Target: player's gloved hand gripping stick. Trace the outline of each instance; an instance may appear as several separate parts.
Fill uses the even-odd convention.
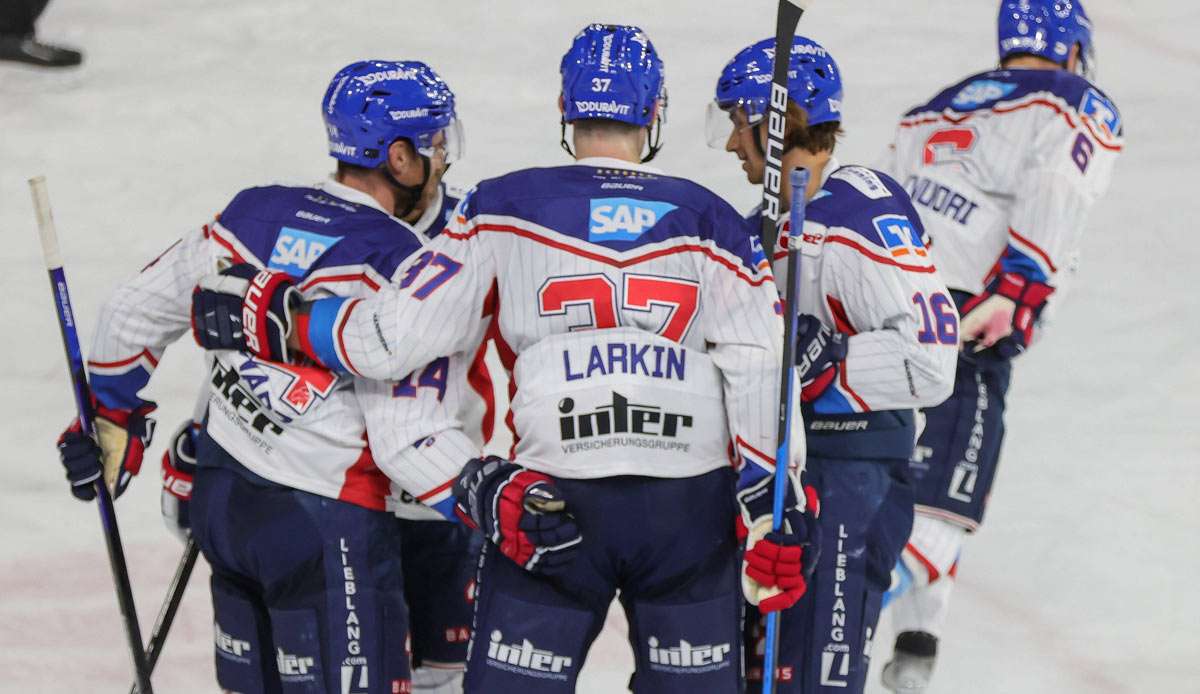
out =
[[[95,434],[93,403],[87,380],[56,233],[51,213],[44,177],[39,176],[29,180],[38,221],[40,239],[54,299],[78,415],[79,433],[90,438]],[[142,641],[112,498],[109,489],[101,475],[97,474],[90,478],[91,492],[95,496],[102,523],[110,565],[139,689],[142,694],[151,694],[150,672],[142,646]]]

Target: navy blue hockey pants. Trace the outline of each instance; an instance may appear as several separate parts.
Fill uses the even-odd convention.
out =
[[[403,594],[400,541],[395,516],[274,484],[246,470],[205,434],[198,444],[198,466],[191,509],[192,534],[213,570],[212,580],[217,678],[222,688],[243,694],[286,693],[390,694],[411,691],[408,646],[408,617]]]
[[[890,573],[909,536],[913,520],[912,490],[905,477],[906,460],[863,460],[825,458],[809,455],[805,480],[817,488],[821,501],[822,553],[805,595],[795,606],[782,612],[776,690],[780,694],[862,694],[869,664],[869,645],[879,618],[882,597],[890,583]],[[752,690],[762,682],[765,619],[751,606],[746,618],[747,678]]]
[[[628,639],[635,653],[636,670],[629,687],[638,694],[735,694],[742,691],[739,628],[742,606],[735,525],[734,478],[732,471],[723,468],[693,478],[667,479],[627,476],[587,480],[556,479],[584,536],[576,559],[561,578],[549,579],[530,574],[487,543],[480,563],[478,600],[465,684],[467,694],[542,694],[572,692],[588,649],[600,631],[613,598],[618,594],[629,623]]]

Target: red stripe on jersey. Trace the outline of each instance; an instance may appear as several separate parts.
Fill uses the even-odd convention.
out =
[[[472,389],[480,396],[484,403],[485,409],[480,425],[483,444],[487,444],[493,436],[496,408],[494,386],[486,361],[488,340],[485,338],[481,343],[475,355],[468,373],[468,382]]]
[[[687,244],[654,251],[623,260],[616,260],[563,243],[546,238],[533,231],[510,225],[480,223],[472,227],[465,233],[460,234],[447,230],[444,234],[459,240],[467,239],[483,231],[510,233],[563,251],[614,267],[623,268],[663,256],[689,252],[699,252],[729,269],[742,279],[752,286],[759,286],[774,279],[769,275],[754,279],[743,273],[738,266],[703,246],[692,244]]]
[[[1034,106],[1043,106],[1051,109],[1061,116],[1070,128],[1075,129],[1077,126],[1067,111],[1050,101],[1043,99],[1035,99],[1010,107],[993,107],[986,112],[1001,114],[1013,113]],[[960,124],[968,120],[981,111],[966,113],[958,117],[952,116],[944,112],[938,115],[924,116],[913,116],[900,122],[900,127],[907,128],[930,124],[942,120],[954,124]],[[1090,124],[1089,119],[1085,117],[1080,119],[1092,136],[1094,140],[1104,148],[1113,151],[1121,151],[1124,146],[1105,142],[1095,131]]]
[[[735,439],[738,447],[746,449],[762,460],[771,464],[774,465],[776,461],[774,457],[766,455],[749,444],[739,436]]]
[[[1033,251],[1043,259],[1052,272],[1057,272],[1057,268],[1047,253],[1037,245],[1025,237],[1020,234],[1010,227],[1009,234]]]
[[[517,392],[517,385],[513,375],[516,358],[515,352],[505,339],[500,330],[498,320],[499,314],[499,302],[497,297],[494,308],[494,320],[488,330],[487,337],[491,338],[496,346],[499,357],[508,377],[508,395],[510,405],[506,413],[504,421],[512,436],[512,443],[509,454],[509,458],[515,458],[516,450],[519,439],[515,427],[514,416],[511,405]]]
[[[333,275],[312,278],[307,281],[300,287],[300,291],[305,291],[319,284],[326,283],[350,281],[360,281],[370,287],[373,291],[377,291],[380,287],[379,283],[370,277],[365,273],[359,273],[355,274]]]
[[[144,272],[158,263],[161,259],[164,256],[181,243],[182,239],[178,239],[150,262],[142,268],[140,272]],[[207,227],[205,227],[205,235],[207,238]]]
[[[104,368],[116,368],[132,364],[144,358],[149,361],[152,367],[157,367],[158,361],[148,349],[144,349],[138,354],[128,358],[111,362],[105,362],[90,360],[86,363],[89,367]]]
[[[386,508],[385,499],[389,492],[390,484],[388,479],[375,465],[370,448],[364,435],[364,446],[360,455],[353,465],[345,471],[343,484],[339,493],[338,499],[369,509],[382,511]]]
[[[906,543],[906,550],[923,565],[929,577],[927,582],[931,583],[935,581],[940,577],[940,573],[932,562],[927,559],[912,543]]]
[[[433,497],[452,486],[455,480],[454,478],[451,479],[421,495],[416,496],[416,500],[423,502],[428,499]]]
[[[245,258],[236,250],[231,242],[225,239],[219,234],[215,228],[210,228],[206,227],[209,231],[209,237],[219,245],[226,249],[230,253],[235,264],[238,264],[246,262]]]
[[[835,243],[844,245],[856,250],[867,257],[876,262],[889,265],[894,266],[906,271],[921,273],[933,273],[937,270],[933,265],[921,266],[900,263],[890,258],[885,257],[872,252],[868,249],[860,244],[843,236],[833,235],[826,236],[826,243]]]
[[[830,295],[826,295],[826,300],[831,312],[837,331],[853,336],[858,333],[849,320],[847,312],[844,306],[840,300]]]
[[[337,327],[335,333],[337,345],[341,353],[341,357],[344,361],[345,365],[350,372],[356,375],[361,375],[352,364],[344,344],[343,333],[346,324],[352,311],[363,299],[354,299],[344,308],[342,318]]]
[[[842,360],[839,372],[839,379],[842,389],[852,397],[858,404],[864,412],[869,412],[872,410],[865,401],[858,395],[848,383],[847,374],[846,361]]]

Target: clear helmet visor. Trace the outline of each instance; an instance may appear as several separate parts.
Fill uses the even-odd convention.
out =
[[[445,128],[431,133],[423,134],[417,139],[416,148],[420,155],[433,159],[440,153],[444,163],[448,165],[462,159],[465,154],[465,136],[461,121],[455,117]]]
[[[754,108],[754,104],[739,102],[722,107],[719,103],[714,100],[708,104],[705,128],[707,145],[712,148],[724,150],[730,138],[737,132],[754,126],[762,120],[763,115]]]

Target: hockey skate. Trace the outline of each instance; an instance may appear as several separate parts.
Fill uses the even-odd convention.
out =
[[[897,694],[924,694],[927,690],[936,658],[937,638],[925,632],[904,632],[897,637],[893,659],[885,665],[882,674],[882,682],[885,688]]]

